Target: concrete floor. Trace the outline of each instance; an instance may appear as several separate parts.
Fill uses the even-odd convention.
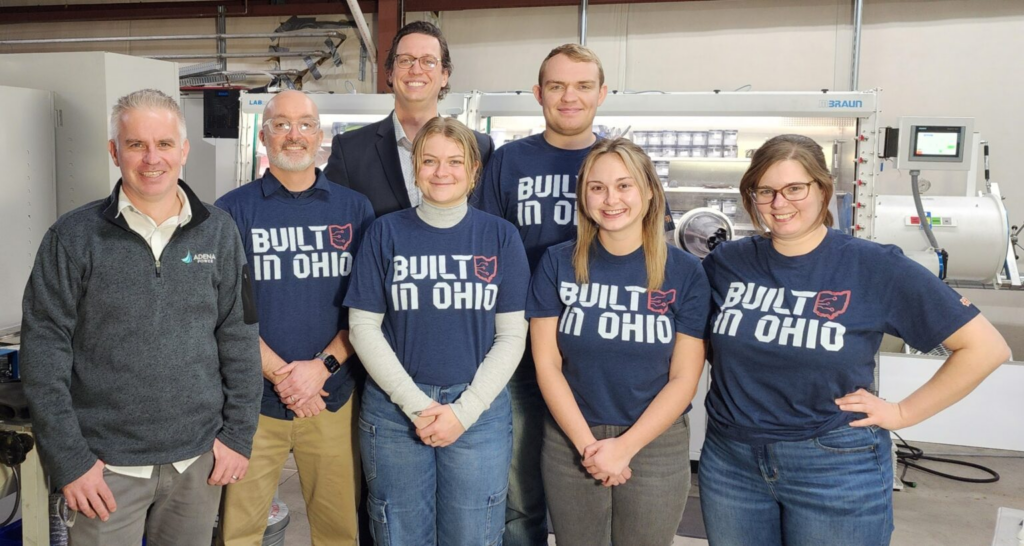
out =
[[[956,482],[911,469],[906,476],[907,480],[917,482],[917,487],[894,493],[896,530],[892,542],[892,546],[919,546],[923,545],[950,546],[988,546],[992,543],[998,508],[1003,507],[1024,509],[1024,453],[921,443],[916,445],[924,449],[927,454],[964,454],[984,456],[962,457],[967,461],[987,466],[1000,474],[1000,481],[993,484],[972,484]],[[288,506],[292,517],[285,536],[285,546],[310,546],[309,530],[294,462],[290,458],[281,476],[280,497]],[[982,477],[980,472],[934,464],[935,468],[949,473]],[[706,540],[677,537],[672,546],[686,546],[707,545]],[[550,545],[557,544],[552,536]]]

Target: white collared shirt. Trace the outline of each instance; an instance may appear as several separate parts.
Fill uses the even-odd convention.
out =
[[[118,211],[117,216],[123,215],[129,227],[135,232],[142,236],[152,250],[154,259],[159,260],[163,250],[178,227],[186,224],[192,219],[192,212],[187,196],[182,188],[177,186],[177,196],[181,205],[181,209],[178,214],[169,218],[159,225],[149,216],[137,209],[124,192],[123,187],[119,192]],[[149,479],[152,475],[154,466],[119,466],[107,465],[106,469],[119,474],[138,478]],[[181,474],[200,457],[199,456],[185,460],[174,462],[173,466]]]
[[[393,112],[392,117],[396,135],[396,143],[406,189],[408,194],[411,206],[414,207],[418,206],[422,200],[422,195],[419,189],[415,184],[415,177],[412,153],[412,143],[406,135],[402,126],[397,116],[397,112]]]
[[[118,212],[116,216],[123,215],[129,227],[144,238],[151,248],[155,259],[159,260],[164,248],[179,226],[183,226],[191,220],[192,216],[191,206],[183,189],[178,185],[177,190],[177,196],[181,205],[181,211],[176,215],[172,216],[159,225],[150,217],[135,207],[122,188],[119,192]]]

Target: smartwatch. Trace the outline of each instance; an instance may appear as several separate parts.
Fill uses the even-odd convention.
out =
[[[327,369],[332,375],[339,371],[342,365],[333,355],[324,352],[320,352],[314,357],[321,360],[324,364]]]

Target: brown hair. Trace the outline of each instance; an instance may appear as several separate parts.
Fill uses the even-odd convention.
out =
[[[589,271],[590,251],[599,230],[588,209],[586,197],[588,176],[599,158],[612,153],[620,159],[643,194],[651,196],[646,202],[642,226],[643,248],[647,273],[647,290],[659,290],[664,281],[667,258],[667,247],[664,231],[665,196],[660,180],[650,159],[639,146],[624,138],[598,140],[586,157],[581,167],[576,186],[578,235],[573,255],[573,263],[576,273],[576,281],[581,284],[589,283]]]
[[[481,154],[479,150],[475,133],[455,118],[445,118],[440,116],[431,119],[418,131],[414,141],[412,153],[414,166],[414,173],[418,175],[422,162],[425,144],[429,136],[440,135],[455,142],[463,152],[465,159],[464,165],[469,182],[467,196],[471,194],[475,186],[481,170]]]
[[[436,38],[439,42],[441,53],[441,63],[442,71],[450,77],[454,67],[452,62],[447,41],[437,26],[427,21],[417,21],[406,24],[398,31],[393,40],[385,62],[385,69],[387,77],[387,85],[393,88],[393,75],[398,45],[402,38],[410,34],[422,34]],[[438,100],[443,99],[450,90],[450,82],[439,90]]]
[[[819,186],[823,196],[822,211],[817,222],[832,228],[834,220],[828,208],[834,193],[834,184],[826,163],[822,147],[814,140],[805,136],[793,134],[786,134],[774,137],[765,142],[754,154],[749,167],[741,179],[739,190],[744,207],[751,219],[754,226],[762,236],[771,236],[763,222],[753,200],[752,193],[768,169],[779,162],[789,160],[797,161]]]
[[[578,44],[572,43],[568,43],[557,47],[551,50],[540,66],[538,77],[538,85],[543,89],[544,81],[544,70],[547,63],[550,59],[558,55],[564,55],[574,62],[585,63],[592,63],[597,66],[599,75],[599,86],[605,84],[605,78],[602,64],[598,56],[591,50]]]

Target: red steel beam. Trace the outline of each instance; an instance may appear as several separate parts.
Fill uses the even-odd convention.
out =
[[[483,9],[506,8],[553,7],[562,6],[580,6],[580,0],[503,0],[499,1],[493,0],[406,0],[405,6],[406,12],[423,11],[453,11]],[[646,3],[662,3],[686,1],[709,1],[707,0],[588,0],[588,5],[600,5]]]
[[[376,89],[378,93],[387,93],[391,91],[387,83],[387,76],[385,66],[385,62],[390,50],[392,42],[398,31],[402,17],[398,0],[377,0],[377,82]]]

